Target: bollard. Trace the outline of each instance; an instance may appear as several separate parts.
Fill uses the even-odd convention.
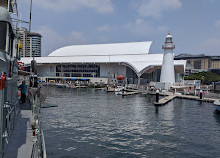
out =
[[[159,90],[156,90],[156,102],[159,102]]]
[[[202,89],[201,91],[200,89],[200,99],[202,99],[203,93]]]

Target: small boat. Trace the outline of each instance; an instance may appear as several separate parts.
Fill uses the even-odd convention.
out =
[[[124,90],[124,87],[120,86],[119,86],[114,90],[116,95],[122,95]]]
[[[121,91],[115,91],[115,94],[118,95],[122,95],[123,92]]]
[[[62,84],[56,84],[56,87],[59,88],[66,88],[66,85]]]
[[[219,112],[220,114],[220,100],[214,102],[216,108],[216,112]]]

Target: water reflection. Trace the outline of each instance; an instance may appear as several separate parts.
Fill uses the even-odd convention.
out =
[[[48,101],[60,105],[56,108],[42,109],[43,117],[43,125],[47,148],[48,157],[70,157],[73,155],[76,157],[162,157],[207,157],[220,155],[220,135],[215,132],[219,130],[220,120],[219,115],[213,115],[214,107],[207,103],[201,107],[197,101],[176,99],[163,106],[157,107],[152,104],[156,99],[150,95],[144,96],[140,96],[136,95],[123,98],[113,93],[107,93],[103,91],[94,91],[94,89],[61,89],[51,88],[51,92],[48,93]]]
[[[217,123],[220,125],[220,113],[215,110],[213,113],[213,115]]]
[[[158,117],[159,111],[159,107],[157,106],[155,106],[155,113],[156,117]]]

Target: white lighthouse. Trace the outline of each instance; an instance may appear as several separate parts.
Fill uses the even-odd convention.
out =
[[[172,37],[169,32],[167,36],[166,35],[165,45],[162,46],[162,49],[164,49],[164,53],[162,67],[161,71],[160,82],[165,83],[165,89],[167,89],[175,83],[175,78],[174,65],[174,61],[173,50],[175,47],[175,46],[172,41]]]

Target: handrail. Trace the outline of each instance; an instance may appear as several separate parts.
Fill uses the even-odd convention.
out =
[[[43,154],[43,158],[47,158],[46,151],[45,139],[44,138],[43,129],[42,132],[42,142],[43,152],[44,150]]]
[[[31,158],[34,158],[35,152],[34,148],[35,150],[35,144],[33,144],[31,156]]]
[[[36,158],[40,157],[44,158],[48,157],[46,155],[46,149],[44,137],[43,131],[41,126],[40,115],[40,98],[39,100],[40,94],[40,88],[31,88],[29,91],[30,105],[31,103],[32,112],[34,117],[34,121],[32,123],[32,129],[35,133],[34,143],[32,151],[32,155],[31,158]]]

